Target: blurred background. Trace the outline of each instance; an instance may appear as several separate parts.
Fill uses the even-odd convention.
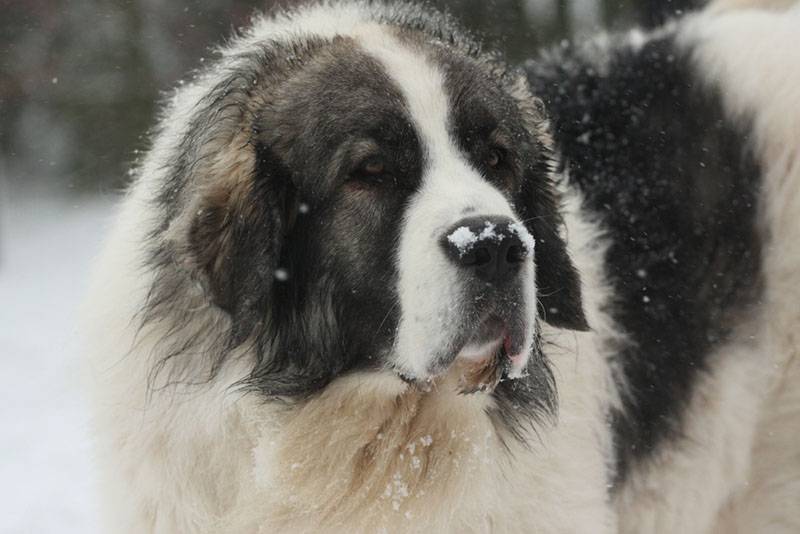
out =
[[[161,96],[213,54],[209,49],[248,21],[255,9],[269,9],[277,3],[271,0],[0,0],[0,253],[0,469],[0,533],[98,533],[86,404],[80,384],[75,319],[88,276],[89,266],[112,217],[114,199],[126,184],[127,168],[147,146],[146,135]],[[566,38],[579,38],[605,28],[624,28],[637,24],[649,27],[692,7],[693,0],[437,0],[431,3],[451,12],[490,45],[502,49],[511,61],[527,58],[538,49]]]
[[[246,24],[255,9],[268,9],[279,3],[272,0],[3,0],[0,22],[0,114],[0,173],[8,180],[60,190],[109,192],[124,184],[126,168],[145,144],[143,136],[153,121],[154,108],[161,94],[212,55],[209,48],[231,34],[232,30]],[[539,48],[562,39],[606,28],[627,27],[636,22],[650,27],[674,13],[688,8],[692,0],[437,0],[431,3],[451,12],[492,45],[501,48],[512,61],[527,57]]]

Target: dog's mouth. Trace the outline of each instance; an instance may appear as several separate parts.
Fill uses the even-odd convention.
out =
[[[479,326],[458,351],[454,354],[452,366],[458,377],[458,388],[461,393],[491,392],[502,379],[520,377],[527,362],[530,350],[526,346],[525,325],[518,321],[507,321],[495,315],[490,315],[480,322]]]
[[[424,389],[447,378],[455,379],[457,391],[464,394],[483,392],[492,392],[502,380],[518,378],[524,374],[531,351],[530,343],[527,339],[527,325],[523,319],[512,320],[504,319],[494,314],[489,314],[479,321],[477,327],[464,330],[451,346],[452,348],[438,358],[431,371],[428,379],[422,381],[400,374],[403,380]]]

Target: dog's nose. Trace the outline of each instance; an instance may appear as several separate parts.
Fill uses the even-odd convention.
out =
[[[458,266],[473,273],[479,279],[492,284],[501,284],[517,274],[521,265],[533,251],[533,239],[523,226],[505,217],[471,217],[460,221],[447,232],[441,242],[448,257]]]

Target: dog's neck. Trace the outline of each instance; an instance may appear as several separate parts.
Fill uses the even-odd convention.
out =
[[[264,448],[263,465],[280,466],[270,474],[276,523],[305,515],[330,525],[367,521],[362,527],[372,527],[426,513],[433,501],[442,506],[453,506],[451,499],[469,500],[468,484],[487,484],[500,475],[498,460],[508,454],[485,410],[493,400],[486,393],[458,394],[458,377],[446,377],[426,391],[409,385],[392,375],[379,373],[363,373],[338,379],[318,395],[277,415],[280,431],[260,441],[270,444]]]

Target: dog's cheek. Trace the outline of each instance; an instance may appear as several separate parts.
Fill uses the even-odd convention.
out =
[[[346,277],[345,283],[350,287],[358,290],[385,291],[390,281],[396,278],[393,272],[395,268],[393,259],[395,242],[397,238],[399,213],[397,215],[393,201],[388,201],[380,195],[348,192],[340,198],[333,208],[330,223],[325,231],[324,240],[328,242],[334,258],[334,262]]]

